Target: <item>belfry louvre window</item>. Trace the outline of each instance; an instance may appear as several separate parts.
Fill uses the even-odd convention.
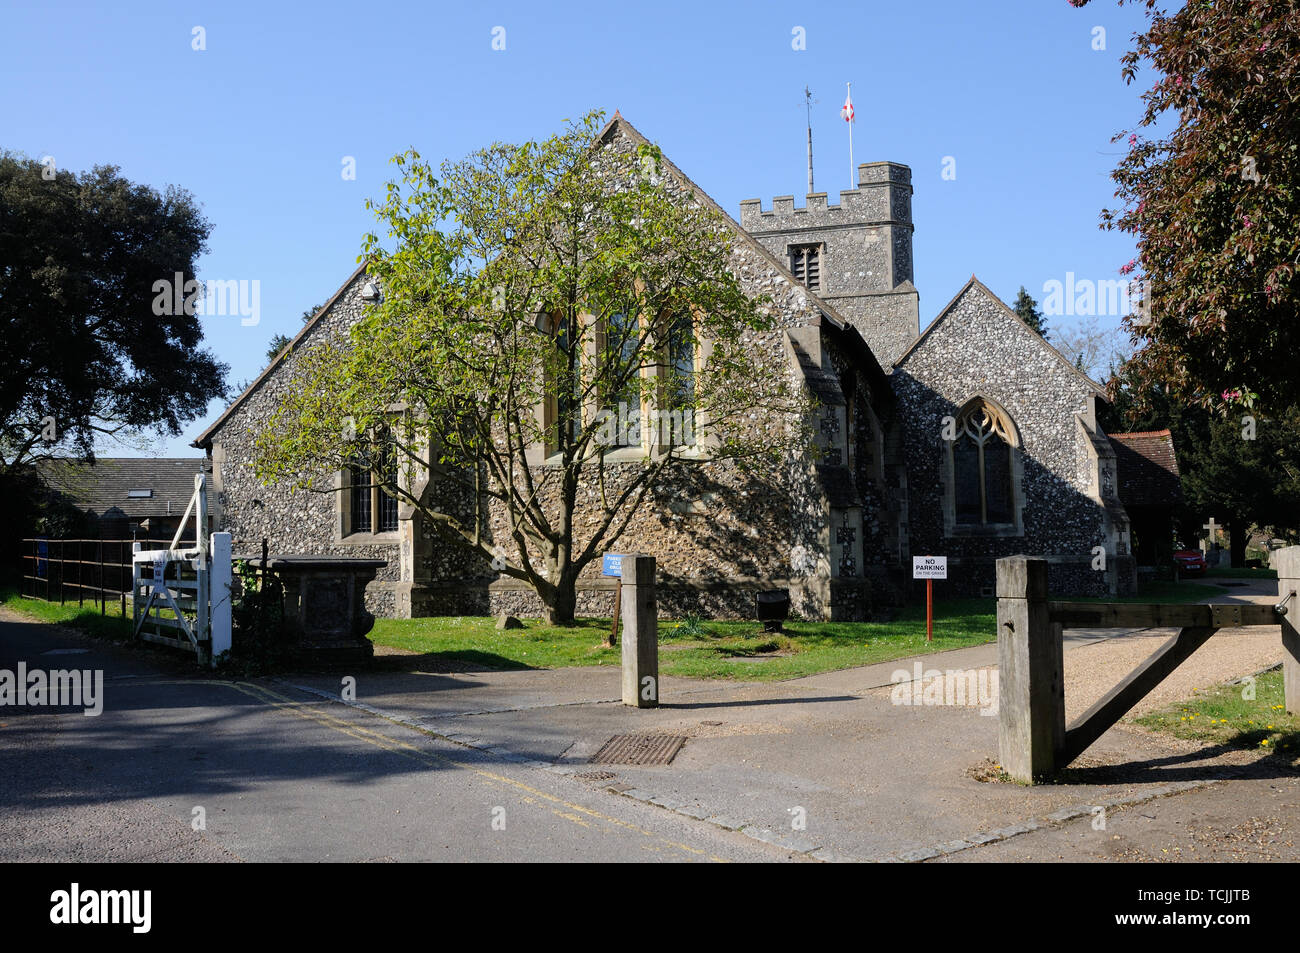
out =
[[[794,277],[802,283],[810,290],[816,291],[820,289],[820,244],[790,246],[791,269]]]
[[[396,448],[389,433],[382,431],[373,437],[362,442],[348,468],[349,518],[348,533],[379,533],[396,531],[398,527],[398,499],[386,488],[396,483],[397,473]]]
[[[1012,474],[1013,431],[1008,422],[996,409],[982,401],[978,401],[962,412],[956,423],[956,437],[952,444],[952,459],[956,522],[960,525],[1008,524],[1014,522]]]

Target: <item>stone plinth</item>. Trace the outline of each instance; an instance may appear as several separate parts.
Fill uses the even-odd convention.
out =
[[[387,560],[328,556],[289,555],[269,557],[266,567],[281,579],[284,590],[284,622],[286,639],[304,659],[323,662],[351,661],[373,657],[373,645],[365,636],[373,628],[375,617],[365,609],[364,589],[387,564]]]

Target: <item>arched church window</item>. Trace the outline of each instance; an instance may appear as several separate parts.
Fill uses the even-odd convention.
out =
[[[1014,511],[1012,453],[1016,440],[1012,426],[999,410],[982,400],[977,400],[965,408],[957,419],[955,437],[952,446],[952,467],[956,522],[960,525],[1008,524],[1015,521]]]

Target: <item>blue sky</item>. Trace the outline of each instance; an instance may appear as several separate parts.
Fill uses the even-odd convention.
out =
[[[430,159],[458,158],[490,141],[543,137],[590,108],[620,111],[735,217],[741,199],[806,192],[804,85],[820,100],[813,115],[816,188],[831,193],[850,187],[846,125],[838,116],[847,81],[854,83],[854,161],[894,160],[913,167],[916,275],[923,327],[973,273],[1009,303],[1022,283],[1042,302],[1044,282],[1067,276],[1109,281],[1135,253],[1130,237],[1098,230],[1098,211],[1114,200],[1110,174],[1123,148],[1111,135],[1136,123],[1146,76],[1125,87],[1118,62],[1142,22],[1139,10],[1100,0],[1079,11],[1063,0],[810,3],[795,15],[790,4],[608,3],[243,2],[4,3],[0,10],[0,146],[78,170],[115,163],[132,181],[190,189],[214,226],[199,278],[260,282],[260,323],[251,327],[228,315],[203,318],[207,342],[230,367],[233,382],[256,376],[272,335],[297,332],[302,311],[329,298],[355,267],[362,235],[374,221],[363,205],[394,173],[388,158],[412,145]],[[192,455],[188,443],[221,411],[218,401],[177,440],[159,441],[153,452]],[[356,158],[355,181],[341,175],[347,156]],[[492,49],[495,27],[504,27],[505,50]],[[947,156],[955,159],[955,180],[940,176]],[[1095,27],[1105,28],[1105,50],[1094,50]],[[803,27],[806,49],[794,50],[794,28]],[[194,50],[194,27],[202,27],[206,49]]]

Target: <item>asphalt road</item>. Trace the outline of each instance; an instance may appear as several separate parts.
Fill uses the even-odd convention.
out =
[[[0,706],[0,861],[675,861],[767,861],[804,858],[739,834],[599,790],[593,785],[442,741],[357,710],[265,682],[193,678],[193,669],[6,615],[0,619],[0,668],[103,670],[103,713],[88,717],[79,709]]]

